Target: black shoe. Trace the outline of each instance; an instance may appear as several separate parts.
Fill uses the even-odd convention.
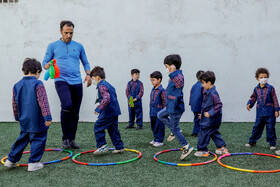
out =
[[[65,139],[64,141],[63,139],[62,145],[62,149],[66,149],[71,148],[71,146],[69,140],[70,139]]]
[[[70,140],[70,144],[71,148],[75,149],[79,149],[81,147],[77,144],[76,143],[74,140]]]
[[[137,126],[136,130],[140,130],[144,127],[141,126]]]
[[[127,129],[135,128],[136,127],[132,126],[129,125],[124,128]]]
[[[191,136],[196,137],[198,137],[198,134],[194,133],[192,133]]]

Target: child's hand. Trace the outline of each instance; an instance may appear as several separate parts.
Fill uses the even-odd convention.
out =
[[[201,119],[201,114],[198,114],[198,118]]]
[[[46,121],[45,124],[45,126],[50,126],[52,121]]]
[[[136,102],[137,101],[136,97],[134,100],[133,98],[133,102]]]
[[[208,118],[210,117],[210,114],[208,112],[204,112],[204,116]]]
[[[95,111],[94,112],[95,115],[99,115],[99,113]]]
[[[250,109],[250,104],[247,105],[247,110],[250,111],[251,107]]]
[[[279,111],[276,111],[275,113],[275,117],[278,118],[279,116]]]

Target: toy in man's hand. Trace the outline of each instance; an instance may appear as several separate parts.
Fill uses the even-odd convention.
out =
[[[130,107],[134,107],[133,97],[131,96],[129,99],[129,105]]]
[[[54,79],[59,77],[60,76],[60,72],[58,67],[56,63],[56,59],[54,59],[50,61],[51,65],[50,63],[50,67],[46,72],[44,77],[44,81],[45,80],[47,81],[49,78]]]

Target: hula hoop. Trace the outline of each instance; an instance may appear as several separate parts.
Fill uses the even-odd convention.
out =
[[[222,163],[221,164],[221,159],[225,157],[233,156],[238,155],[254,155],[267,156],[271,157],[278,158],[280,159],[280,156],[270,155],[272,154],[256,153],[252,153],[247,152],[243,153],[232,153],[224,155],[218,158],[217,162],[222,166],[227,168],[230,169],[239,171],[255,173],[273,173],[280,172],[280,169],[276,170],[257,170],[243,169],[230,166],[226,165]]]
[[[174,166],[196,166],[205,165],[213,162],[218,159],[217,155],[211,152],[208,152],[215,157],[214,158],[214,159],[204,162],[198,163],[191,163],[187,164],[177,163],[166,162],[158,159],[157,156],[163,153],[174,151],[178,151],[182,150],[181,148],[179,149],[172,149],[166,150],[159,152],[154,155],[154,160],[160,163]]]
[[[73,155],[72,151],[63,149],[45,149],[45,151],[57,151],[66,152],[70,153],[70,155],[64,158],[57,160],[46,162],[41,163],[44,165],[60,162],[66,160],[72,157]],[[3,158],[2,158],[1,162],[4,166],[5,162],[4,161],[9,157],[7,156]],[[27,164],[17,164],[18,167],[27,166],[29,165]],[[23,152],[23,154],[31,153],[29,152],[31,151],[27,151]]]
[[[72,160],[76,163],[78,164],[92,166],[102,166],[117,165],[124,164],[135,161],[141,158],[142,157],[142,153],[139,151],[131,149],[123,149],[126,151],[138,153],[138,156],[135,158],[128,160],[120,162],[104,163],[88,163],[77,161],[76,158],[77,157],[83,154],[90,153],[95,151],[97,150],[92,150],[79,153],[77,155],[73,156]],[[109,150],[115,150],[115,148],[109,148]]]

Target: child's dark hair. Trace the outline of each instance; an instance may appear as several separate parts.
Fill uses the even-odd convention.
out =
[[[199,70],[196,74],[197,79],[200,80],[200,76],[204,73],[206,73],[202,70]]]
[[[90,77],[91,77],[95,76],[93,77],[99,76],[101,79],[105,79],[105,73],[103,68],[99,66],[95,66],[90,73]]]
[[[74,29],[74,24],[70,21],[66,20],[62,20],[64,21],[61,21],[60,25],[60,29],[62,32],[63,27],[66,25],[70,27],[72,26]]]
[[[164,65],[166,64],[170,66],[171,65],[173,64],[176,68],[177,70],[180,69],[181,65],[182,64],[180,55],[176,54],[171,54],[173,55],[169,55],[165,57],[164,61]]]
[[[268,79],[269,77],[269,73],[268,69],[264,68],[258,68],[255,74],[255,78],[258,78],[261,73],[266,74],[267,74]]]
[[[214,84],[216,79],[215,74],[214,72],[210,71],[206,71],[205,73],[201,74],[199,78],[201,82],[202,81],[203,81],[207,83],[209,80],[213,86],[213,84]]]
[[[131,71],[131,75],[136,74],[134,73],[139,73],[141,72],[137,69],[132,69]]]
[[[162,81],[162,76],[161,72],[157,71],[154,71],[154,72],[150,74],[150,78],[152,78],[161,79],[160,82]]]
[[[29,73],[34,74],[35,74],[39,71],[40,74],[42,72],[42,68],[41,63],[34,58],[25,58],[24,62],[23,63],[22,70],[24,74],[24,75],[28,75]]]

